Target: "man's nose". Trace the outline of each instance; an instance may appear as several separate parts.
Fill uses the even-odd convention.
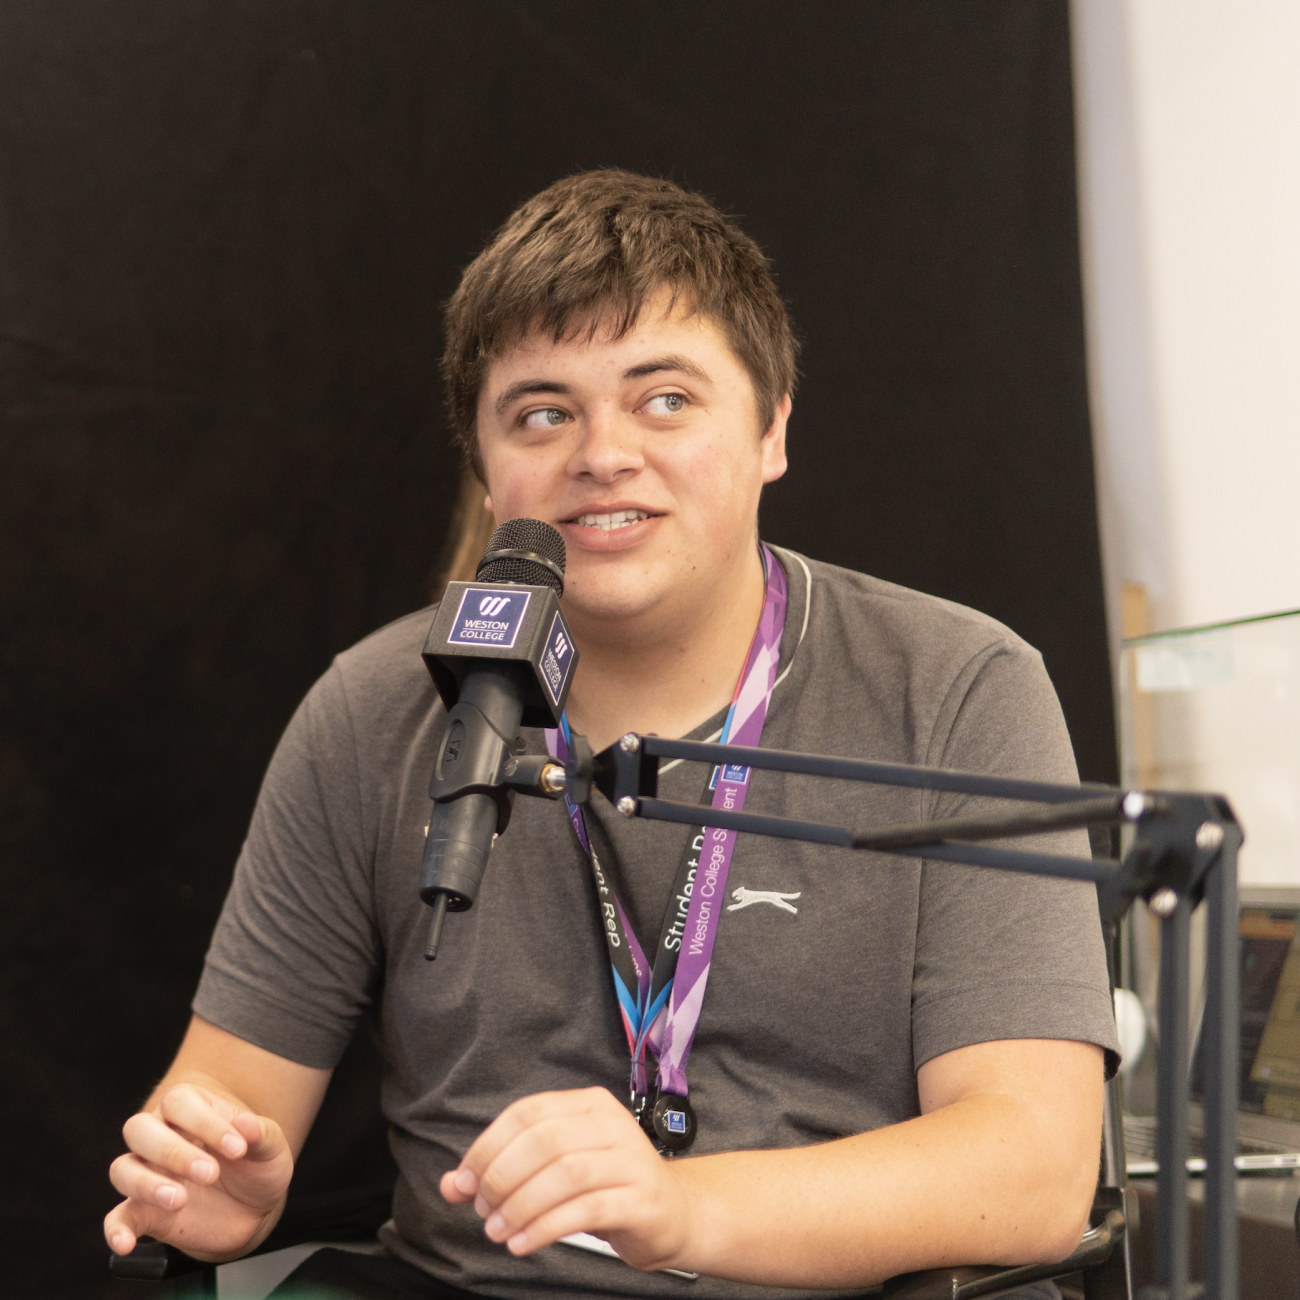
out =
[[[622,410],[617,401],[598,403],[588,410],[582,429],[582,436],[569,463],[569,472],[575,476],[590,476],[598,482],[607,483],[640,471],[644,465],[641,433],[632,417]]]

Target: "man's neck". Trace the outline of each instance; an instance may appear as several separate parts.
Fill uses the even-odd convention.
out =
[[[763,569],[756,548],[750,551],[738,578],[715,583],[702,599],[698,593],[688,609],[656,609],[626,622],[584,618],[575,611],[570,620],[580,655],[566,711],[571,725],[599,751],[629,731],[676,737],[686,734],[729,704],[756,630],[764,599]]]

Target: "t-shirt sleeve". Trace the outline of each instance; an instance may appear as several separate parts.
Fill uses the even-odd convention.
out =
[[[291,720],[272,758],[211,944],[192,1009],[202,1018],[275,1054],[314,1068],[333,1068],[347,1046],[357,1021],[376,993],[382,961],[373,890],[373,851],[364,818],[356,750],[343,675],[336,664],[312,689]]]
[[[1091,1042],[1106,1049],[1108,1076],[1118,1064],[1118,1046],[1094,884],[928,860],[923,863],[913,990],[913,1043],[916,1066],[957,1047],[1004,1039],[1046,1038]],[[954,681],[937,718],[926,762],[932,766],[1062,783],[1078,782],[1072,749],[1060,707],[1038,653],[1022,643],[1003,639],[972,658]],[[1013,849],[1089,857],[1088,833],[1079,830],[997,841]],[[934,818],[1009,812],[1024,806],[1004,800],[935,793],[930,812]]]

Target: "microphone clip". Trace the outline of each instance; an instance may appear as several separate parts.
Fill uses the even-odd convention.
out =
[[[626,804],[619,798],[634,790],[633,803],[644,797],[654,798],[657,792],[658,757],[648,752],[641,736],[630,732],[601,752],[594,754],[586,737],[575,732],[570,734],[568,744],[569,754],[565,769],[565,777],[570,797],[576,805],[588,804],[593,787],[601,791],[610,802],[629,815]]]

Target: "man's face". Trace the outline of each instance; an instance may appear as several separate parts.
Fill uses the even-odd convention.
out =
[[[667,616],[699,612],[719,583],[736,582],[754,563],[757,509],[762,485],[783,475],[786,467],[784,439],[790,399],[784,398],[772,425],[761,437],[752,383],[715,322],[699,314],[667,310],[667,290],[648,301],[635,328],[616,341],[600,330],[593,339],[560,342],[534,334],[491,364],[478,402],[478,435],[492,511],[499,523],[515,517],[533,517],[555,525],[567,542],[566,609],[581,621],[633,619],[652,612]]]

